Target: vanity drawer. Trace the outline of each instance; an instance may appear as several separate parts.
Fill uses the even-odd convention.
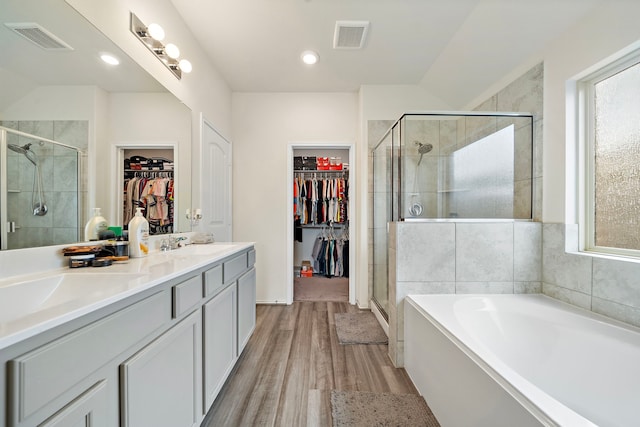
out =
[[[245,252],[241,254],[224,262],[223,267],[223,279],[225,284],[227,284],[234,280],[242,273],[247,270],[247,253]]]
[[[170,321],[169,309],[170,303],[169,293],[165,291],[155,294],[133,305],[26,354],[10,362],[10,367],[12,382],[11,407],[17,419],[14,423],[23,421],[107,363],[115,357]]]
[[[173,317],[176,318],[183,314],[200,302],[202,298],[202,279],[200,275],[198,275],[187,280],[173,287]]]
[[[247,267],[250,268],[255,264],[256,260],[256,253],[255,249],[250,249],[252,250],[249,250],[247,255],[248,257],[248,263]]]
[[[204,296],[206,297],[218,293],[222,289],[224,284],[223,277],[223,265],[219,264],[208,270],[204,274]]]

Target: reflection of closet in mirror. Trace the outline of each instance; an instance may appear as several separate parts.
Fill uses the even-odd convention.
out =
[[[129,222],[134,215],[138,207],[142,208],[142,212],[149,223],[149,231],[151,235],[174,233],[175,206],[174,153],[173,148],[153,148],[122,149],[123,182],[121,203],[122,207],[122,223],[125,231]]]

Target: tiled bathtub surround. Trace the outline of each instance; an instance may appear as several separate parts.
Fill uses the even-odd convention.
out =
[[[543,227],[542,292],[549,296],[592,311],[640,327],[640,262],[616,259],[611,257],[592,255],[577,252],[578,244],[578,226],[572,225],[545,223]]]
[[[403,301],[407,294],[462,293],[541,293],[542,235],[542,224],[537,222],[517,222],[409,222],[389,223],[389,355],[396,366],[403,366],[404,344],[404,316]]]

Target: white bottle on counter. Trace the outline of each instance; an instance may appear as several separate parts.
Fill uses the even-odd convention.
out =
[[[94,208],[93,212],[93,216],[87,223],[85,227],[84,233],[84,237],[85,241],[94,241],[99,239],[100,232],[107,230],[108,226],[106,219],[101,215],[101,208]]]
[[[149,247],[149,224],[145,217],[142,214],[142,208],[136,208],[136,214],[130,221],[128,225],[129,247],[129,257],[143,257],[148,255]]]

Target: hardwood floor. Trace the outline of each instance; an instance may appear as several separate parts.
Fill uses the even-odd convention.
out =
[[[257,326],[240,359],[200,427],[229,426],[331,426],[330,390],[334,389],[418,394],[404,370],[394,368],[387,355],[387,345],[342,345],[338,343],[334,322],[334,313],[357,312],[358,308],[343,302],[296,302],[292,305],[258,305],[257,310]]]

